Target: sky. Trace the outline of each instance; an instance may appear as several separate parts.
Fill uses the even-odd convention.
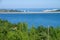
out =
[[[60,0],[0,0],[0,8],[60,8]]]
[[[53,26],[60,26],[60,14],[58,13],[56,14],[0,14],[0,19],[5,20],[7,20],[12,23],[24,22],[28,23],[29,27],[31,27],[33,25],[37,27],[37,26],[41,25],[48,26],[48,25]]]

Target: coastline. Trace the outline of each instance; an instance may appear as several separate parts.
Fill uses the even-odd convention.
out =
[[[47,13],[51,14],[56,13],[60,13],[60,12],[0,12],[0,14],[43,14],[41,13],[45,14],[49,14]]]

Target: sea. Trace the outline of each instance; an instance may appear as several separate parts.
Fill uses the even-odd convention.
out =
[[[32,27],[33,24],[36,28],[37,27],[41,25],[45,26],[46,28],[48,25],[52,26],[57,27],[55,26],[60,26],[60,13],[56,13],[58,12],[54,13],[34,13],[36,14],[30,13],[32,14],[28,13],[22,13],[24,14],[20,13],[19,14],[17,13],[0,13],[0,19],[4,20],[8,20],[10,23],[15,24],[19,23],[20,22],[26,22],[30,28],[31,27]],[[31,9],[16,9],[19,10],[24,10],[32,12],[39,12],[43,10],[47,10],[45,9],[40,9],[42,8],[38,9],[40,8],[33,9],[35,8]],[[48,9],[51,10],[52,8],[50,9],[49,7]],[[54,10],[55,9],[57,8],[53,8]]]

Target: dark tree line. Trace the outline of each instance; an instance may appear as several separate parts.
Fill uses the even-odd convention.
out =
[[[33,24],[31,28],[28,28],[28,24],[26,23],[24,23],[20,22],[22,23],[13,24],[9,22],[6,20],[1,20],[0,18],[0,40],[49,40],[47,39],[52,40],[60,40],[60,27],[56,27],[50,26],[49,29],[49,36],[48,33],[48,27],[44,27],[43,25],[39,26],[36,28],[35,28]]]

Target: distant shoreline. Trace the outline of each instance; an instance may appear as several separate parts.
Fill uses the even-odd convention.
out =
[[[56,13],[60,13],[60,12],[0,12],[0,14],[43,14],[41,13],[48,14],[48,13],[51,14]]]

